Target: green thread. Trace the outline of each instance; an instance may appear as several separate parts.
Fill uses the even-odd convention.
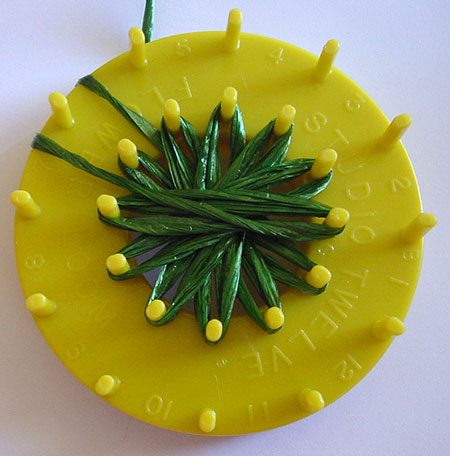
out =
[[[145,6],[143,19],[142,30],[144,34],[146,44],[152,40],[153,29],[154,15],[154,0],[146,0],[146,4]]]

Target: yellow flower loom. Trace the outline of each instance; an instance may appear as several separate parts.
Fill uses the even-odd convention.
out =
[[[142,277],[123,282],[112,282],[105,272],[105,259],[126,244],[127,234],[99,223],[96,212],[96,198],[101,194],[118,192],[117,188],[88,175],[51,156],[32,149],[18,190],[10,196],[17,209],[15,232],[17,263],[26,303],[45,339],[62,362],[81,382],[112,405],[137,418],[161,427],[184,432],[223,435],[250,433],[281,426],[315,413],[347,392],[369,372],[390,345],[393,337],[405,331],[403,323],[419,276],[424,233],[437,222],[432,214],[423,214],[416,179],[404,147],[399,140],[412,121],[405,113],[390,121],[362,89],[332,65],[339,48],[337,40],[327,42],[319,58],[292,45],[271,38],[241,33],[242,13],[232,9],[226,31],[189,33],[145,43],[141,29],[130,29],[131,49],[92,73],[123,103],[158,126],[167,99],[177,99],[183,116],[203,132],[211,111],[227,86],[236,88],[250,138],[288,102],[297,109],[294,132],[288,158],[317,157],[320,151],[332,148],[338,153],[332,182],[320,196],[321,202],[347,209],[352,216],[343,234],[331,240],[310,243],[307,247],[309,256],[332,272],[332,279],[326,293],[310,297],[288,289],[281,297],[285,319],[284,327],[277,334],[266,335],[245,316],[233,316],[227,338],[218,346],[209,346],[198,337],[194,314],[184,311],[169,325],[156,328],[147,325],[141,306],[148,297],[150,286]],[[117,142],[129,137],[140,149],[148,150],[148,142],[101,98],[78,85],[67,97],[54,92],[49,98],[53,112],[42,133],[98,166],[117,173]]]

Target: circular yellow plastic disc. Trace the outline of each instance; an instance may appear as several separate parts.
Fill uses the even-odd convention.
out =
[[[326,292],[313,298],[288,289],[282,296],[285,325],[276,335],[265,334],[246,316],[233,317],[225,340],[217,346],[207,346],[199,335],[194,316],[184,311],[171,323],[162,327],[151,327],[144,318],[144,307],[151,289],[143,278],[118,283],[108,279],[104,261],[127,243],[127,234],[104,225],[97,219],[96,200],[100,194],[121,195],[121,190],[92,177],[51,156],[32,150],[20,186],[31,194],[40,210],[30,217],[16,216],[16,248],[18,268],[25,295],[44,294],[39,302],[44,311],[34,314],[38,327],[58,357],[80,381],[118,409],[150,423],[177,431],[222,435],[255,432],[284,425],[316,412],[348,391],[368,373],[391,343],[392,335],[400,334],[418,277],[422,255],[422,240],[411,223],[421,211],[420,197],[409,158],[395,134],[409,123],[405,115],[385,134],[390,122],[366,93],[335,67],[328,75],[326,59],[317,67],[318,58],[292,45],[269,38],[241,33],[239,48],[234,51],[224,44],[225,32],[206,32],[173,36],[145,45],[146,65],[139,65],[139,53],[131,59],[128,51],[92,73],[120,100],[159,126],[165,99],[177,99],[183,116],[203,133],[211,112],[227,86],[236,88],[248,135],[253,136],[288,103],[296,108],[296,122],[288,158],[315,157],[324,149],[334,149],[338,155],[332,183],[317,199],[333,206],[346,208],[352,216],[343,234],[335,239],[308,245],[311,258],[331,271],[332,279]],[[52,117],[41,131],[66,148],[111,171],[117,172],[117,141],[129,137],[142,150],[158,155],[151,145],[104,100],[79,85],[67,97],[73,119]],[[337,44],[329,41],[327,53],[335,53]]]

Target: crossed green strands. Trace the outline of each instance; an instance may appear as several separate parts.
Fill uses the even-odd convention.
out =
[[[273,136],[274,118],[253,139],[247,142],[242,114],[238,105],[230,122],[228,165],[222,170],[219,146],[220,120],[220,102],[213,111],[202,140],[189,122],[181,117],[180,124],[182,148],[175,140],[162,118],[160,130],[112,96],[104,86],[89,74],[78,83],[106,100],[151,142],[166,157],[167,167],[144,152],[138,151],[138,169],[127,167],[119,158],[120,176],[92,165],[86,159],[63,148],[49,138],[38,133],[33,140],[32,147],[60,158],[86,172],[128,190],[130,194],[116,198],[119,208],[130,215],[110,219],[99,212],[100,221],[108,225],[140,234],[117,253],[129,259],[161,247],[150,259],[119,275],[109,274],[113,280],[125,280],[159,268],[159,274],[147,303],[145,315],[148,322],[157,326],[170,322],[188,302],[194,299],[194,310],[201,333],[208,344],[215,344],[222,340],[228,328],[236,297],[249,317],[268,334],[278,331],[282,324],[271,324],[260,310],[248,286],[250,281],[268,308],[282,314],[276,281],[309,295],[321,294],[327,286],[316,288],[281,264],[277,255],[307,272],[317,265],[305,255],[295,241],[311,241],[330,238],[340,234],[344,229],[306,221],[304,217],[327,217],[331,207],[309,199],[322,191],[332,179],[332,171],[322,178],[313,179],[288,191],[281,185],[308,172],[314,163],[314,159],[299,159],[284,161],[289,147],[293,128],[293,123],[286,133],[277,137]],[[180,278],[174,298],[158,319],[149,318],[148,307],[165,296]],[[217,337],[207,336],[208,325],[211,321],[212,290],[213,286],[217,310],[217,319],[212,319],[222,327]]]

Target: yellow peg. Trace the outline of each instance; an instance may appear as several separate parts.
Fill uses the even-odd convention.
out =
[[[199,428],[205,433],[209,433],[211,432],[215,429],[216,423],[216,413],[213,409],[205,408],[200,415],[198,424]]]
[[[308,389],[303,390],[298,397],[301,408],[310,412],[317,412],[323,409],[325,404],[322,394],[319,391]]]
[[[134,27],[129,30],[130,51],[129,54],[130,60],[133,66],[138,69],[142,69],[146,67],[147,63],[145,51],[145,37],[143,32],[139,27]]]
[[[305,278],[306,282],[313,287],[318,288],[322,288],[330,282],[331,278],[331,274],[328,269],[321,265],[315,265],[307,274]]]
[[[109,375],[102,375],[97,381],[94,388],[96,393],[100,396],[111,396],[116,392],[120,385],[120,380],[116,377]]]
[[[106,261],[106,266],[110,273],[114,275],[122,275],[130,270],[130,266],[126,257],[122,254],[118,253],[119,254],[114,254],[109,256]]]
[[[430,213],[421,213],[405,228],[400,232],[400,236],[401,240],[407,243],[413,243],[418,241],[432,228],[437,224],[437,219],[435,215]]]
[[[49,299],[44,295],[40,293],[37,293],[30,296],[26,299],[26,306],[29,311],[34,315],[41,317],[49,316],[55,312],[57,307],[55,303]]]
[[[148,319],[152,321],[159,321],[165,314],[167,310],[166,307],[165,303],[161,300],[159,299],[155,299],[147,306],[145,312]]]
[[[280,136],[286,133],[289,129],[294,120],[296,114],[296,110],[294,106],[290,105],[284,105],[280,111],[276,119],[273,132],[276,136]]]
[[[70,128],[73,126],[74,122],[67,99],[64,95],[58,92],[54,92],[49,95],[49,102],[53,113],[53,117],[58,126],[65,128]]]
[[[165,123],[167,127],[172,134],[177,133],[180,128],[180,109],[179,105],[175,99],[168,99],[164,105],[164,117]]]
[[[227,27],[225,37],[225,50],[228,52],[232,52],[236,51],[239,47],[239,42],[242,23],[243,19],[243,15],[241,10],[237,9],[232,9],[229,13]]]
[[[324,225],[334,228],[340,228],[347,224],[350,218],[350,214],[346,209],[342,208],[335,207],[330,210],[324,221]]]
[[[393,147],[400,139],[404,134],[411,124],[413,119],[407,114],[402,114],[395,117],[389,125],[384,133],[378,142],[378,147],[385,149]]]
[[[403,334],[405,330],[404,323],[396,317],[392,316],[381,320],[375,321],[371,328],[372,335],[381,340],[388,340],[393,336],[397,336]]]
[[[335,164],[337,159],[337,152],[333,149],[325,149],[320,151],[312,166],[310,170],[310,175],[312,179],[318,179],[326,176],[331,170]]]
[[[330,72],[332,68],[333,62],[339,50],[340,46],[338,40],[332,39],[327,42],[323,48],[322,52],[317,62],[316,66],[314,70],[314,78],[317,80],[322,81],[326,79]]]
[[[237,102],[238,93],[236,89],[232,87],[227,87],[224,91],[222,96],[221,105],[221,116],[224,121],[228,121],[231,120],[234,114]]]
[[[273,330],[279,329],[284,323],[285,318],[283,313],[282,310],[276,307],[270,307],[264,314],[263,316],[266,323],[269,328]]]
[[[212,319],[207,323],[205,332],[206,334],[206,339],[211,342],[216,342],[222,337],[223,329],[223,325],[221,321],[217,319]]]
[[[104,217],[109,218],[116,218],[120,217],[120,209],[117,200],[114,196],[103,194],[97,198],[97,207],[100,212]]]
[[[40,215],[41,211],[40,207],[36,204],[34,200],[28,192],[23,190],[16,190],[11,193],[10,198],[11,202],[15,205],[18,213],[22,216],[26,218],[34,218]]]
[[[139,167],[139,162],[137,150],[136,145],[130,140],[126,138],[122,138],[118,143],[118,148],[120,160],[123,162],[126,167],[135,169]],[[119,214],[120,216],[120,211]]]

